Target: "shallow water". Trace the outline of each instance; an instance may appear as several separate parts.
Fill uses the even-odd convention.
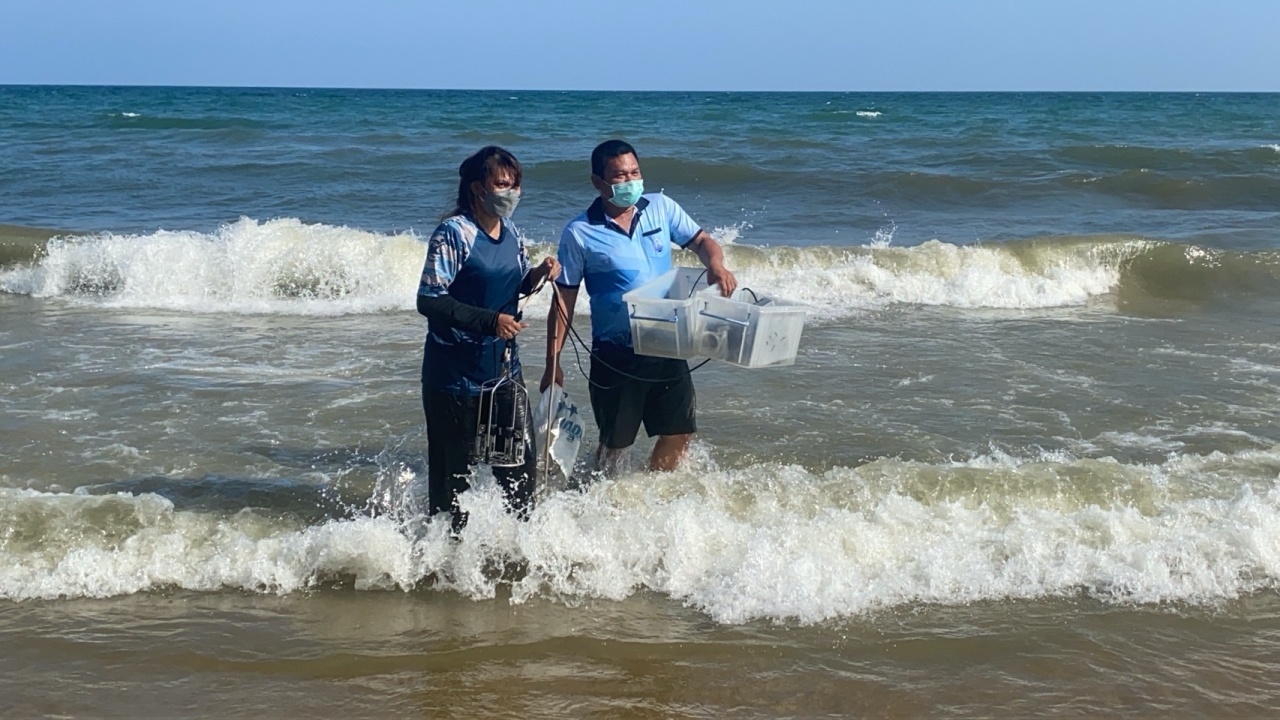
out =
[[[326,590],[288,596],[167,592],[110,599],[26,603],[10,608],[0,663],[6,679],[5,715],[242,717],[264,713],[321,717],[375,716],[782,717],[1151,716],[1259,717],[1271,714],[1280,691],[1274,679],[1278,605],[1271,595],[1233,602],[1217,609],[1115,607],[1080,598],[899,609],[812,627],[716,624],[694,611],[646,593],[621,601],[481,603],[429,591],[404,594]]]
[[[535,95],[54,88],[0,88],[11,172],[0,176],[11,203],[0,239],[0,713],[9,716],[573,716],[694,717],[1174,715],[1257,716],[1275,713],[1280,555],[1280,259],[1271,189],[1280,179],[1276,96]],[[646,179],[672,193],[722,241],[742,285],[810,306],[795,365],[751,370],[713,362],[695,371],[701,432],[687,465],[666,476],[629,471],[577,491],[549,482],[529,523],[508,517],[484,472],[464,500],[473,520],[458,541],[421,513],[425,455],[418,382],[423,325],[411,308],[427,232],[463,152],[492,138],[515,147],[529,168],[519,219],[539,257],[587,191],[579,164],[596,135],[622,128],[641,143]],[[526,378],[539,377],[547,297],[527,305]],[[585,360],[564,354],[569,392],[586,407]],[[510,128],[490,117],[494,107],[531,102]],[[421,164],[421,186],[404,181]]]

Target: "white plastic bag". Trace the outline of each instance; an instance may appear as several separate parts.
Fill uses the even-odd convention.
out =
[[[570,478],[578,455],[583,436],[583,427],[577,407],[560,385],[552,384],[548,389],[542,392],[538,405],[534,412],[535,442],[541,463],[548,434],[548,422],[551,421],[550,438],[550,461],[553,466],[558,466],[565,478]]]

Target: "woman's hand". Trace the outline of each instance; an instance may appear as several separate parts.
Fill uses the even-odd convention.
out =
[[[553,281],[557,278],[561,270],[561,266],[557,259],[553,256],[547,256],[539,265],[535,270],[539,278],[539,282],[544,279]]]
[[[527,326],[527,323],[521,322],[511,315],[505,314],[499,314],[495,328],[495,335],[500,338],[509,340],[514,339],[519,332]]]

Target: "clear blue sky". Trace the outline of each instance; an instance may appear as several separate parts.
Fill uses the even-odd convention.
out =
[[[1280,0],[629,0],[345,0],[0,0],[0,84],[108,84],[518,89],[766,90],[1155,90],[1280,91]]]

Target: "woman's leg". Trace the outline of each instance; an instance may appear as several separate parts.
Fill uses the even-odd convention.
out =
[[[452,528],[456,532],[466,525],[466,515],[458,509],[457,496],[469,487],[469,457],[475,434],[475,404],[468,398],[428,391],[424,388],[422,397],[427,429],[428,453],[428,495],[429,515],[434,516],[440,512],[449,512],[452,517]]]

